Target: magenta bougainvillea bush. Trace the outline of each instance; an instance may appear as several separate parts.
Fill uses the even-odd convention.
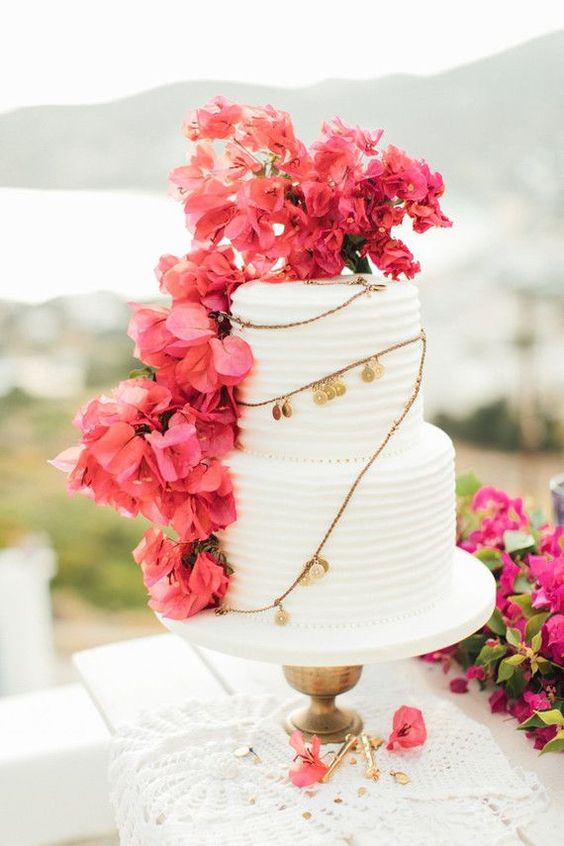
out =
[[[482,485],[470,474],[457,480],[458,510],[458,545],[477,556],[494,574],[497,584],[496,607],[487,625],[480,631],[454,646],[422,657],[426,660],[441,662],[447,671],[454,662],[464,670],[464,675],[453,678],[449,684],[454,693],[466,693],[470,680],[475,680],[483,689],[490,688],[489,702],[492,712],[510,713],[534,742],[534,746],[544,752],[564,750],[564,525],[554,528],[545,522],[539,513],[528,513],[521,498],[512,498],[502,491]]]
[[[80,433],[80,443],[57,457],[52,463],[67,473],[69,493],[80,493],[129,517],[141,514],[156,525],[148,530],[133,555],[141,567],[153,610],[180,620],[219,603],[226,591],[230,572],[214,534],[237,519],[231,479],[221,459],[234,447],[238,412],[233,392],[253,367],[252,350],[244,340],[230,334],[228,319],[232,294],[244,282],[259,278],[271,282],[333,276],[344,269],[369,274],[372,262],[389,279],[412,278],[421,268],[410,251],[393,232],[401,222],[410,222],[415,233],[451,225],[439,205],[444,188],[441,175],[394,146],[381,146],[382,130],[368,131],[346,125],[339,119],[322,125],[320,137],[309,147],[297,138],[289,114],[269,106],[239,105],[219,96],[189,114],[182,128],[190,146],[187,163],[171,171],[172,193],[181,201],[191,239],[190,251],[183,256],[163,255],[155,268],[160,291],[171,298],[167,306],[134,305],[129,331],[142,367],[107,395],[96,398],[79,411],[74,422]]]

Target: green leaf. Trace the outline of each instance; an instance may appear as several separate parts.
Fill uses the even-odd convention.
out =
[[[507,647],[502,644],[497,644],[492,646],[485,644],[476,658],[475,663],[484,666],[494,664],[505,655],[507,651]]]
[[[532,728],[537,728],[549,725],[560,725],[564,726],[564,716],[559,709],[548,709],[543,711],[535,710],[531,716],[517,727],[521,730],[528,730]]]
[[[478,558],[493,572],[501,568],[502,566],[501,553],[499,550],[490,548],[484,548],[476,551],[474,554]]]
[[[508,643],[512,646],[517,648],[521,645],[522,639],[521,633],[519,629],[513,628],[506,628],[506,634],[505,636]]]
[[[542,656],[538,656],[536,660],[537,660],[538,667],[540,672],[542,676],[548,676],[553,675],[557,671],[562,669],[550,661]]]
[[[464,498],[473,496],[481,487],[481,482],[473,472],[468,472],[470,473],[463,474],[457,477],[456,482],[456,495]]]
[[[508,680],[514,674],[515,668],[509,664],[506,660],[500,662],[497,678],[497,683],[499,684]]]
[[[528,621],[525,628],[525,639],[530,642],[532,646],[537,652],[540,647],[540,631],[546,619],[550,616],[550,612],[543,612],[533,615]],[[533,641],[539,635],[538,647],[534,645]]]
[[[531,638],[531,647],[535,653],[539,651],[542,643],[542,636],[540,632],[538,632]]]
[[[522,573],[519,573],[516,578],[514,582],[514,589],[523,594],[527,594],[531,593],[534,588],[534,584],[528,580],[526,576]]]
[[[519,531],[509,530],[505,530],[503,537],[506,553],[513,554],[520,552],[529,551],[535,547],[535,539],[531,534]]]
[[[148,367],[138,368],[132,369],[129,374],[129,379],[141,378],[145,378],[153,380],[155,379],[155,369],[147,366]]]
[[[527,685],[527,678],[519,668],[515,668],[514,672],[510,679],[509,678],[505,684],[506,693],[509,699],[517,699],[521,696]]]
[[[519,606],[523,614],[527,619],[537,614],[537,610],[532,608],[532,601],[530,593],[526,593],[519,595],[513,595],[508,597],[509,601]]]
[[[534,711],[539,717],[545,725],[559,725],[564,726],[564,714],[558,709],[549,709],[551,710],[538,711]]]
[[[487,623],[487,627],[495,634],[502,636],[505,636],[506,630],[506,625],[504,622],[500,611],[496,608],[493,612],[490,618]]]
[[[548,741],[543,747],[540,754],[544,754],[550,752],[558,752],[564,750],[564,730],[559,730],[555,736],[552,740]]]
[[[502,660],[499,666],[497,679],[497,683],[499,684],[508,680],[512,677],[515,671],[516,667],[525,661],[525,657],[518,654],[516,654]]]

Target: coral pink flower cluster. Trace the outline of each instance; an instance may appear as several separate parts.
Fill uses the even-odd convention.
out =
[[[468,681],[475,678],[482,687],[492,681],[498,685],[489,698],[492,711],[509,713],[521,722],[544,710],[559,709],[562,715],[561,724],[539,725],[527,732],[537,748],[542,749],[552,742],[564,724],[564,526],[552,528],[530,517],[521,498],[511,498],[504,492],[491,487],[482,487],[477,490],[468,502],[462,502],[459,518],[462,533],[458,544],[483,559],[493,571],[497,582],[496,611],[485,628],[462,644],[425,656],[426,660],[440,661],[447,671],[453,659],[464,666],[465,676],[452,679],[449,686],[455,694],[468,691]]]
[[[204,250],[228,242],[242,255],[245,264],[262,277],[285,279],[333,276],[347,266],[355,271],[368,269],[361,263],[367,255],[383,274],[397,280],[401,274],[410,279],[421,269],[409,249],[392,231],[405,220],[411,220],[413,230],[422,233],[432,227],[448,227],[452,223],[442,212],[439,201],[445,188],[440,173],[432,173],[426,161],[413,159],[392,144],[379,150],[382,130],[373,132],[347,126],[338,118],[322,125],[320,137],[308,148],[296,136],[289,114],[270,107],[236,105],[220,96],[189,114],[183,132],[194,145],[188,164],[174,169],[171,175],[172,190],[183,203],[188,227],[194,233],[195,243]]]
[[[234,445],[237,417],[234,389],[249,374],[254,360],[247,342],[229,334],[229,325],[217,312],[230,312],[232,293],[244,282],[261,277],[267,281],[332,275],[347,267],[368,272],[367,255],[388,277],[411,276],[420,268],[406,246],[392,236],[392,228],[408,216],[417,232],[450,224],[438,205],[443,189],[442,177],[396,148],[377,149],[381,134],[348,127],[339,120],[323,126],[320,139],[308,150],[295,135],[289,115],[269,107],[242,106],[218,97],[189,115],[183,129],[193,145],[188,164],[171,172],[171,184],[182,202],[193,239],[191,251],[182,256],[162,255],[156,270],[160,291],[170,297],[170,305],[134,305],[128,333],[135,343],[134,354],[145,366],[140,375],[121,382],[111,395],[91,400],[73,421],[81,433],[80,445],[59,455],[52,463],[68,473],[68,491],[81,493],[130,517],[140,515],[177,535],[174,540],[160,529],[150,529],[133,554],[142,569],[152,608],[168,617],[183,618],[218,603],[227,590],[228,572],[213,535],[237,519],[230,476],[221,459]]]
[[[147,366],[147,375],[123,381],[111,395],[94,399],[79,412],[74,421],[82,436],[79,446],[61,453],[52,463],[68,473],[68,491],[88,495],[101,505],[110,505],[128,518],[140,514],[160,526],[173,528],[178,539],[174,541],[157,529],[149,529],[133,556],[142,567],[151,607],[166,616],[180,620],[219,603],[229,584],[224,564],[217,558],[217,551],[200,551],[201,543],[237,519],[230,474],[220,460],[234,445],[237,411],[232,389],[247,376],[253,364],[252,352],[244,340],[226,334],[210,316],[210,310],[229,308],[232,291],[248,277],[235,265],[231,249],[219,249],[207,256],[197,249],[183,258],[164,256],[156,269],[161,288],[173,297],[170,307],[135,305],[128,332],[135,343],[135,356]]]

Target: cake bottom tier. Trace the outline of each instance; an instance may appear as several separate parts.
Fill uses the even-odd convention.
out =
[[[326,575],[307,586],[300,585],[283,601],[292,626],[354,626],[406,616],[428,609],[450,586],[455,538],[454,452],[447,434],[426,423],[416,444],[409,450],[379,458],[364,476],[321,554],[330,565]],[[239,519],[220,535],[223,548],[234,571],[225,603],[234,608],[251,609],[268,605],[287,590],[317,547],[364,462],[311,462],[271,459],[235,449],[225,460],[231,469]],[[255,617],[271,625],[275,614],[271,610]]]

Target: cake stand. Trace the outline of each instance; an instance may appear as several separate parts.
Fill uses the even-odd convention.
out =
[[[288,623],[284,626],[250,615],[228,614],[220,617],[210,610],[183,621],[171,620],[159,615],[159,619],[169,630],[194,644],[231,655],[280,664],[290,685],[311,697],[309,706],[290,715],[285,726],[288,731],[298,728],[307,736],[317,734],[323,743],[341,742],[349,732],[357,733],[363,725],[357,712],[336,707],[335,696],[354,687],[361,675],[362,665],[410,657],[444,648],[470,635],[486,623],[495,607],[495,581],[491,573],[479,559],[457,547],[455,551],[451,579],[432,604],[411,613],[369,623],[329,624],[325,626]]]

